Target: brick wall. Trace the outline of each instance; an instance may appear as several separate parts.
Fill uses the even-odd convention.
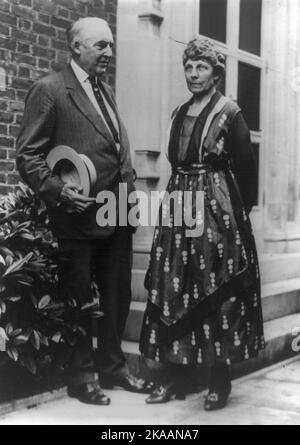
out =
[[[24,106],[24,99],[29,88],[34,81],[54,70],[59,70],[69,57],[65,36],[65,29],[76,19],[87,16],[96,16],[106,19],[110,25],[112,31],[116,36],[116,16],[117,0],[0,0],[0,194],[11,192],[20,179],[15,168],[15,145]],[[113,86],[115,81],[115,61],[113,58],[105,79]]]

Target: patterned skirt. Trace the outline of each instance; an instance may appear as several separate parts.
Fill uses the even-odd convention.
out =
[[[176,201],[160,207],[160,222],[155,229],[149,264],[145,279],[145,286],[149,294],[141,332],[140,351],[147,358],[162,363],[213,366],[216,362],[228,364],[249,359],[257,356],[259,350],[264,348],[263,323],[260,290],[260,276],[255,243],[249,218],[244,209],[235,178],[230,169],[217,171],[195,172],[176,172],[171,176],[167,189],[169,193],[176,191]],[[184,214],[185,208],[183,191],[204,191],[203,211],[197,209],[193,200],[193,213],[198,224],[203,225],[203,233],[199,236],[188,237],[186,224],[178,225],[174,224],[176,208],[181,207]],[[161,224],[163,216],[167,211],[169,216],[169,224]]]

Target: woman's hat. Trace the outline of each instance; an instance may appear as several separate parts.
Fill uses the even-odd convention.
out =
[[[226,60],[224,55],[218,50],[215,44],[211,40],[201,37],[197,37],[189,42],[186,46],[183,55],[183,64],[185,65],[188,59],[194,60],[203,59],[207,60],[214,68],[214,69],[219,71],[220,74],[225,72],[225,64]]]
[[[81,187],[82,187],[84,196],[89,196],[91,188],[95,183],[97,176],[95,167],[91,160],[85,154],[78,154],[75,150],[68,146],[64,145],[59,145],[52,149],[47,156],[46,161],[49,167],[53,173],[59,176],[64,183],[71,182]]]

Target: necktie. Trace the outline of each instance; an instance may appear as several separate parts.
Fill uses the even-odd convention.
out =
[[[101,93],[99,85],[98,85],[96,77],[92,76],[89,76],[89,80],[92,86],[93,92],[105,120],[110,130],[116,144],[120,143],[118,132],[115,127],[112,121],[104,101]]]

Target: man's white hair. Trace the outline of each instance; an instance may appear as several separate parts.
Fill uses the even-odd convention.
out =
[[[67,40],[69,48],[72,50],[74,41],[77,37],[82,37],[83,34],[86,29],[89,29],[89,27],[95,25],[97,26],[101,26],[109,28],[108,22],[103,19],[96,17],[84,17],[86,18],[81,18],[74,22],[66,31]]]

